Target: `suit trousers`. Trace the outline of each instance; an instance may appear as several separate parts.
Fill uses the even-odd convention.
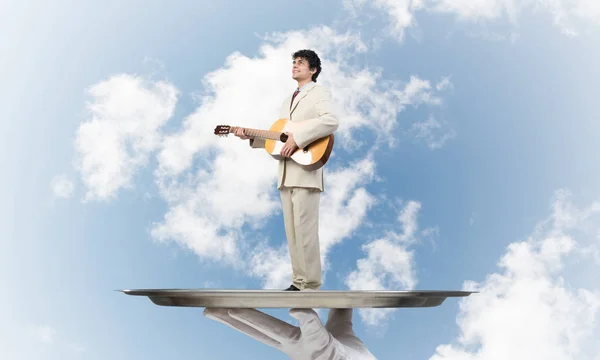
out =
[[[298,289],[319,289],[322,282],[321,278],[322,274],[319,238],[319,220],[320,190],[313,188],[289,187],[281,186],[280,191],[284,220],[284,224],[293,271],[292,282]]]

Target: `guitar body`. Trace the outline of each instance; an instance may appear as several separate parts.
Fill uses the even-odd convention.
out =
[[[254,136],[256,139],[265,139],[265,150],[274,158],[278,160],[282,160],[281,152],[287,139],[286,131],[293,134],[302,123],[294,123],[285,118],[281,118],[273,123],[269,131],[243,128],[246,135]],[[328,160],[332,151],[334,143],[334,135],[332,134],[316,140],[301,149],[297,149],[289,158],[305,169],[311,171],[321,168]],[[230,133],[233,133],[240,127],[227,125],[217,125],[213,133],[218,136],[226,136]]]
[[[311,171],[323,167],[329,158],[333,148],[334,140],[333,133],[331,135],[318,139],[309,144],[304,149],[298,149],[289,157],[295,162],[304,168]],[[274,158],[278,160],[284,159],[280,154],[285,143],[279,140],[265,139],[265,150]],[[295,127],[300,125],[289,121],[285,117],[274,122],[270,129],[271,132],[279,132],[283,133],[287,132],[294,133]]]

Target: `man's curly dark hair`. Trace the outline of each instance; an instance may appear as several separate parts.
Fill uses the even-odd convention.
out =
[[[309,69],[316,69],[316,72],[312,76],[312,81],[317,82],[317,78],[321,71],[321,61],[318,55],[312,50],[306,49],[296,51],[292,56],[292,59],[301,58],[305,59],[309,65]]]

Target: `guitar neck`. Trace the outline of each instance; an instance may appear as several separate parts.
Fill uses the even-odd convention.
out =
[[[281,132],[278,132],[262,130],[246,128],[239,127],[235,127],[231,126],[229,133],[233,133],[239,128],[243,129],[245,134],[248,136],[251,136],[257,138],[276,140],[278,141],[281,140],[282,134]]]

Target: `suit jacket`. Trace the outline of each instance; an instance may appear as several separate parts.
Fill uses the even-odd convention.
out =
[[[332,134],[339,127],[339,121],[333,110],[332,97],[331,92],[326,88],[313,82],[304,85],[294,99],[290,110],[291,94],[283,101],[280,112],[280,118],[286,118],[293,122],[298,122],[302,124],[292,135],[300,149],[318,139]],[[316,188],[324,192],[323,167],[312,171],[305,170],[291,159],[279,160],[278,181],[278,190],[282,187],[295,187]],[[265,139],[250,139],[250,146],[254,148],[264,148]]]

